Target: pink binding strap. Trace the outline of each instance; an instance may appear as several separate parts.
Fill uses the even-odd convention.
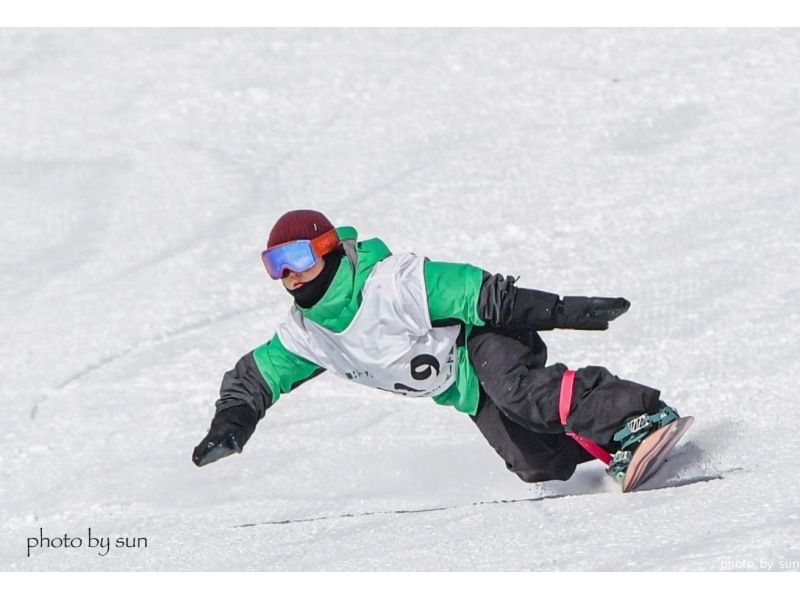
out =
[[[576,372],[572,370],[567,370],[563,375],[562,379],[559,406],[559,413],[561,424],[566,426],[567,421],[571,407],[575,374]],[[584,437],[573,432],[567,431],[566,433],[582,446],[591,455],[607,464],[611,462],[612,458],[610,454],[601,447],[592,441]]]

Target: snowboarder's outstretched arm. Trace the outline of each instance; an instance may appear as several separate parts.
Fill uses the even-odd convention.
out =
[[[425,275],[431,319],[434,324],[452,319],[479,326],[487,325],[498,328],[541,330],[565,329],[606,330],[610,322],[626,312],[631,304],[624,298],[569,296],[561,298],[558,294],[517,287],[515,277],[490,273],[468,264],[427,261],[425,265]]]
[[[623,298],[572,296],[559,297],[559,295],[536,290],[517,287],[515,277],[484,273],[479,304],[479,308],[485,320],[493,326],[503,328],[526,328],[538,330],[567,329],[594,330],[606,330],[610,322],[626,312],[630,306],[630,302]]]
[[[276,334],[272,340],[241,357],[235,367],[224,375],[220,391],[220,397],[215,403],[216,411],[206,437],[195,447],[192,458],[196,465],[203,466],[235,453],[240,453],[255,429],[257,423],[282,394],[292,390],[304,382],[322,373],[324,369],[284,348]]]

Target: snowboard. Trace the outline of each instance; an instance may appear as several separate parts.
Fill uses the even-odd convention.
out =
[[[622,492],[630,492],[635,490],[652,477],[664,463],[669,453],[676,444],[694,422],[694,417],[688,416],[677,419],[646,437],[635,451],[625,474],[622,485]]]

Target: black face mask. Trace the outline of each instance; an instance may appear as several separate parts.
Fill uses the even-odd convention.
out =
[[[300,288],[293,290],[286,289],[292,295],[299,306],[307,309],[314,306],[324,295],[328,289],[337,271],[342,258],[345,254],[343,249],[339,247],[324,257],[325,264],[321,273],[312,281],[303,285]]]

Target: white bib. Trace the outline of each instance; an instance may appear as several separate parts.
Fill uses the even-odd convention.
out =
[[[368,386],[415,397],[439,395],[450,387],[456,378],[457,366],[456,340],[461,326],[431,327],[423,269],[424,259],[411,253],[390,256],[376,264],[364,284],[361,304],[352,321],[346,329],[338,334],[306,318],[294,305],[286,319],[278,328],[277,334],[286,349],[342,377]]]

